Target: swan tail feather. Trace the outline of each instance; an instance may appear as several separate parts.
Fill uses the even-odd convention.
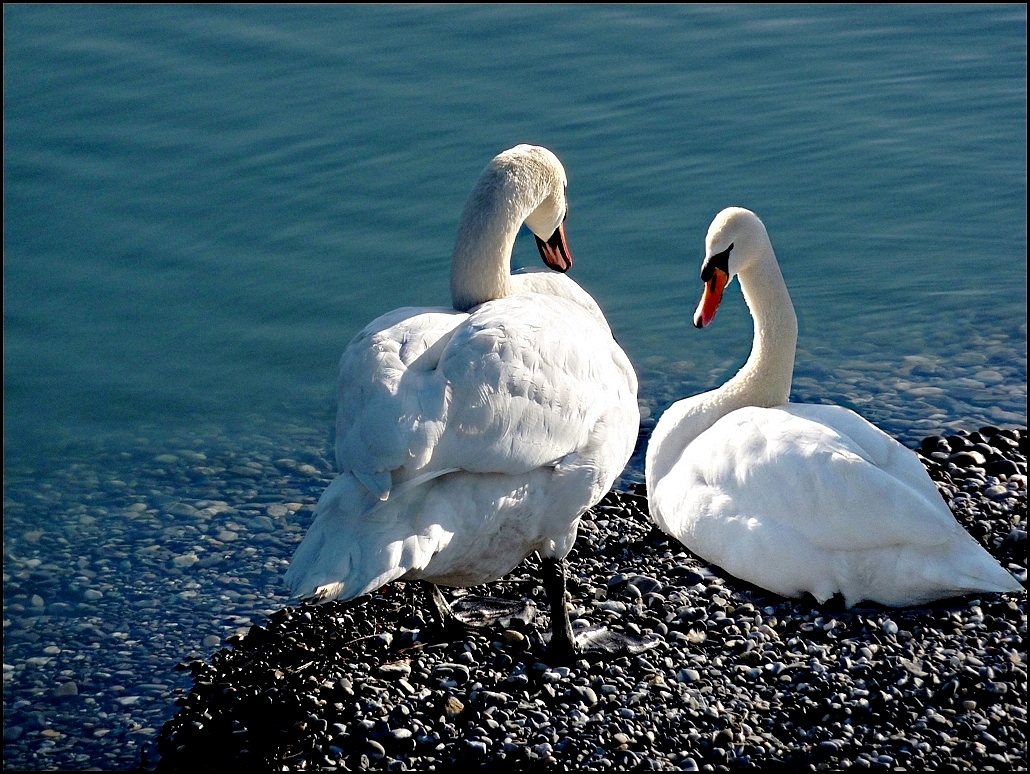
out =
[[[951,561],[934,563],[928,566],[927,582],[935,584],[941,591],[942,598],[946,593],[956,596],[974,593],[1005,592],[1015,592],[1024,591],[1022,585],[1006,570],[977,541],[964,532],[951,542]]]
[[[841,590],[848,608],[866,599],[890,606],[913,606],[970,594],[991,593],[1025,593],[1025,589],[1013,575],[1006,570],[978,543],[968,535],[962,534],[944,545],[931,549],[920,547],[899,551],[890,559],[881,558],[872,562],[865,572],[853,566],[848,573],[849,582],[841,582]]]
[[[438,549],[441,536],[434,529],[425,534],[414,534],[405,511],[414,504],[405,495],[454,470],[446,469],[422,474],[397,485],[388,500],[377,499],[375,493],[366,489],[358,477],[347,473],[340,474],[323,494],[316,508],[314,521],[294,555],[284,579],[293,597],[322,603],[337,599],[344,601],[366,594],[410,573],[424,568]]]
[[[383,531],[383,525],[365,518],[386,503],[366,487],[360,477],[344,472],[334,480],[322,495],[315,509],[315,517],[304,539],[296,550],[284,579],[293,597],[322,603],[337,599],[345,601],[366,593],[372,579],[382,574],[382,568],[376,571],[375,533]]]

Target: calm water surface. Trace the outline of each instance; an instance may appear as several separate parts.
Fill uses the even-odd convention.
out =
[[[267,457],[295,456],[297,445],[330,449],[336,364],[345,345],[371,318],[399,306],[447,304],[449,259],[458,216],[475,178],[494,154],[522,141],[553,149],[568,169],[573,277],[595,296],[641,375],[641,401],[652,422],[673,399],[718,385],[743,363],[750,349],[751,320],[734,285],[714,327],[700,333],[690,325],[706,228],[719,209],[736,204],[756,210],[769,229],[802,323],[793,399],[844,403],[907,442],[944,428],[1026,424],[1026,6],[722,6],[344,7],[28,6],[4,8],[4,405],[5,515],[18,515],[19,528],[5,528],[5,602],[32,609],[10,561],[84,562],[117,586],[135,584],[139,557],[130,551],[157,523],[109,522],[133,499],[146,507],[213,496],[189,477],[167,479],[158,504],[130,478],[164,474],[160,454],[183,444],[206,456],[253,453],[258,434]],[[127,557],[97,566],[82,536],[47,542],[48,529],[100,517],[89,540],[102,542],[117,531]],[[60,507],[35,509],[22,494],[69,485]],[[516,245],[515,265],[539,263],[531,239]],[[258,597],[271,606],[280,568],[273,566]],[[78,587],[44,595],[87,605]],[[88,483],[113,479],[128,485],[134,497]],[[51,473],[85,470],[90,476],[55,485]],[[28,656],[8,641],[5,613],[5,663]],[[153,669],[167,669],[177,656],[173,644]]]
[[[829,372],[854,355],[903,371],[905,357],[927,357],[943,371],[978,336],[1007,349],[992,365],[1012,367],[1013,400],[960,393],[950,399],[1025,416],[1026,150],[1025,8],[944,8],[560,7],[332,8],[66,7],[18,6],[5,9],[4,452],[19,457],[65,442],[130,432],[139,421],[173,429],[203,420],[245,421],[252,415],[331,423],[335,364],[345,344],[368,320],[393,307],[447,303],[449,257],[458,213],[479,171],[495,153],[522,140],[547,145],[569,170],[574,277],[598,299],[643,378],[643,397],[655,399],[673,373],[678,395],[712,386],[747,358],[751,323],[737,292],[713,329],[700,334],[689,327],[706,227],[717,210],[734,203],[756,210],[770,230],[802,321],[798,376]],[[529,239],[517,247],[516,264],[539,262]],[[822,397],[841,399],[849,390],[824,379]],[[965,417],[941,405],[945,421]]]

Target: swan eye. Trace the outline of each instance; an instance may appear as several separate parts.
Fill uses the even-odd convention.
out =
[[[710,280],[716,269],[718,269],[729,276],[728,264],[730,253],[734,246],[732,242],[726,249],[707,258],[702,265],[701,274],[702,281],[706,283]]]

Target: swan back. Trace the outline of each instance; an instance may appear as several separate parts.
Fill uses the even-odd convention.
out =
[[[512,283],[516,294],[536,293],[563,299],[581,307],[588,312],[602,329],[611,333],[609,325],[599,305],[582,287],[565,275],[542,268],[527,268],[519,270],[512,275]]]
[[[627,357],[588,305],[550,294],[530,292],[479,305],[470,314],[433,310],[414,315],[399,309],[368,326],[346,350],[340,362],[336,450],[339,469],[350,471],[381,498],[400,482],[429,471],[455,468],[473,472],[522,474],[542,465],[554,465],[579,449],[608,413],[619,415],[607,443],[612,447],[599,458],[614,460],[618,475],[632,451],[639,422],[636,375]]]

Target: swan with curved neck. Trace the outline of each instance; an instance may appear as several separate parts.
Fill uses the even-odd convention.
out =
[[[566,192],[567,180],[563,167],[551,151],[537,146],[520,145],[495,157],[482,173],[465,205],[459,224],[451,270],[452,303],[456,310],[467,311],[478,304],[512,295],[519,291],[510,271],[510,261],[516,236],[523,223],[533,232],[542,258],[551,269],[565,273],[573,264],[566,240],[564,223],[567,212]]]
[[[788,401],[793,372],[798,329],[796,315],[764,225],[753,212],[739,208],[729,208],[720,212],[709,229],[706,256],[702,269],[704,291],[693,319],[696,328],[707,327],[713,320],[726,288],[734,276],[738,277],[744,299],[753,316],[755,327],[751,354],[739,372],[719,388],[675,403],[662,417],[651,438],[646,457],[648,483],[668,473],[667,466],[675,462],[675,450],[684,448],[725,414],[747,406],[776,407]],[[668,453],[659,453],[664,445]]]
[[[742,370],[719,388],[675,403],[661,416],[649,442],[645,463],[650,512],[657,525],[706,560],[751,583],[789,597],[809,592],[821,603],[840,592],[848,606],[867,600],[900,607],[963,594],[987,591],[1021,592],[1022,586],[958,525],[916,455],[850,410],[835,406],[788,403],[797,339],[797,319],[764,224],[749,210],[731,207],[719,213],[708,230],[702,274],[704,289],[693,322],[698,329],[711,324],[728,283],[736,276],[755,323],[753,350]]]
[[[582,514],[605,494],[632,454],[639,424],[636,375],[593,298],[566,276],[549,270],[510,274],[511,247],[523,222],[533,233],[546,265],[563,273],[573,263],[565,237],[566,175],[556,156],[545,148],[521,145],[497,155],[483,171],[461,215],[451,269],[452,308],[400,308],[373,320],[346,348],[339,367],[336,457],[340,474],[319,500],[313,524],[294,557],[286,578],[295,596],[321,601],[356,598],[398,578],[467,588],[503,577],[534,550],[541,556],[552,621],[551,653],[566,659],[583,647],[614,644],[618,639],[599,634],[591,640],[573,639],[565,603],[565,557],[572,548]]]

